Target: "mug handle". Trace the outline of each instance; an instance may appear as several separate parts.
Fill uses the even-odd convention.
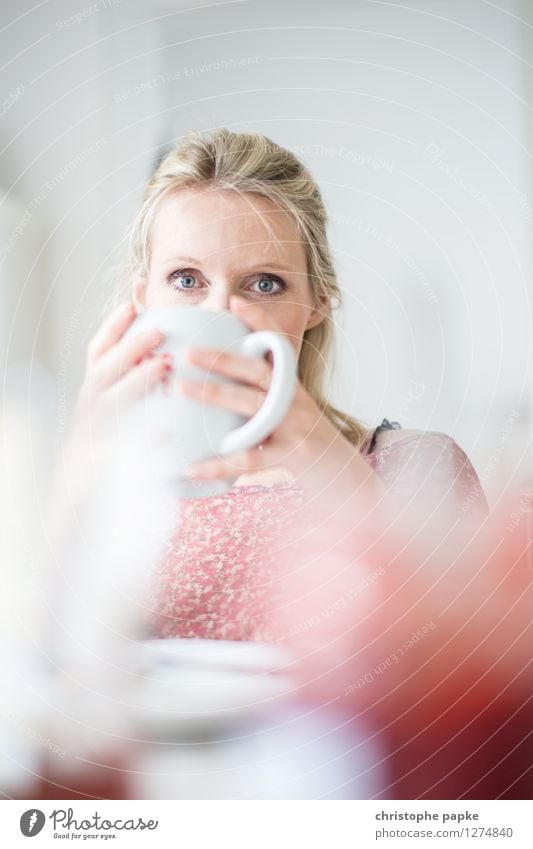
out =
[[[219,454],[225,455],[239,452],[258,444],[280,424],[288,411],[293,398],[297,377],[296,358],[291,345],[281,333],[265,330],[247,334],[238,344],[238,353],[248,356],[262,357],[271,350],[273,356],[273,371],[271,384],[261,408],[253,417],[238,428],[225,435],[218,450]]]

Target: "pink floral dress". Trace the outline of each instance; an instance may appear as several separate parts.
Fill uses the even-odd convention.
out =
[[[263,641],[272,640],[271,622],[277,570],[285,533],[304,502],[303,490],[296,482],[267,485],[237,486],[222,495],[181,500],[181,513],[176,506],[179,522],[154,573],[148,603],[150,618],[148,636]],[[374,451],[377,433],[383,429],[395,429],[401,426],[385,419],[362,447],[361,453],[400,502],[408,497],[430,473],[433,491],[452,492],[459,510],[475,511],[480,517],[488,512],[487,504],[477,475],[466,455],[452,438],[440,432],[418,432],[382,445]]]

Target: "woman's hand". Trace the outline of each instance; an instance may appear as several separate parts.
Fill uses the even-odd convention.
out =
[[[167,377],[171,368],[171,357],[166,354],[156,354],[155,350],[165,337],[158,329],[152,329],[127,338],[122,338],[137,316],[133,303],[128,303],[115,310],[103,323],[89,344],[86,359],[86,373],[79,395],[74,415],[74,427],[85,427],[90,421],[96,432],[102,432],[114,410],[123,405],[127,405],[147,394],[157,383]]]
[[[130,405],[148,393],[159,381],[164,379],[171,367],[167,356],[153,353],[162,340],[162,335],[155,329],[130,337],[122,338],[135,319],[136,311],[133,303],[121,306],[107,317],[89,344],[86,359],[86,373],[84,378],[51,486],[48,503],[48,525],[51,536],[58,541],[79,521],[71,518],[92,497],[97,498],[102,479],[105,475],[110,461],[109,451],[112,450],[111,425],[116,423],[116,415],[119,407]]]
[[[363,482],[363,478],[375,475],[359,454],[324,414],[298,380],[290,409],[278,427],[261,445],[226,457],[215,457],[193,464],[186,472],[187,476],[194,479],[235,477],[239,474],[282,466],[314,492],[333,482],[336,488],[341,477],[349,476],[347,494]],[[215,349],[188,349],[187,359],[196,366],[215,372],[243,384],[190,381],[179,381],[178,388],[183,394],[203,402],[226,408],[246,418],[252,418],[263,404],[272,379],[272,365],[264,359],[233,354]],[[251,330],[269,330],[281,332],[279,327],[266,310],[235,296],[231,300],[231,308]]]

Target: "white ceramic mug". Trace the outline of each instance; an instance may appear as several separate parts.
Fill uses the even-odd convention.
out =
[[[237,470],[234,477],[209,481],[188,481],[181,475],[191,463],[216,455],[227,456],[257,445],[279,425],[288,411],[295,390],[297,375],[296,357],[288,340],[280,333],[269,331],[251,331],[230,311],[214,311],[192,307],[173,306],[148,309],[139,314],[125,335],[133,335],[154,328],[161,330],[166,337],[156,351],[169,351],[175,360],[168,390],[160,382],[136,407],[136,415],[158,435],[161,453],[153,459],[162,478],[170,482],[179,497],[202,497],[224,493],[241,473]],[[252,357],[263,357],[270,351],[273,357],[273,376],[265,400],[258,412],[249,420],[227,409],[186,397],[177,390],[175,383],[179,379],[235,383],[219,374],[197,367],[184,360],[187,347],[208,347]]]

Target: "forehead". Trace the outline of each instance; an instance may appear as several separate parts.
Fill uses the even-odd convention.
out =
[[[253,259],[268,258],[294,266],[304,266],[306,260],[304,244],[297,223],[291,215],[268,199],[254,193],[243,193],[232,190],[206,188],[197,189],[182,189],[163,199],[159,206],[151,228],[151,250],[153,262],[160,260],[177,252],[201,259],[238,249],[240,260],[245,255]]]

